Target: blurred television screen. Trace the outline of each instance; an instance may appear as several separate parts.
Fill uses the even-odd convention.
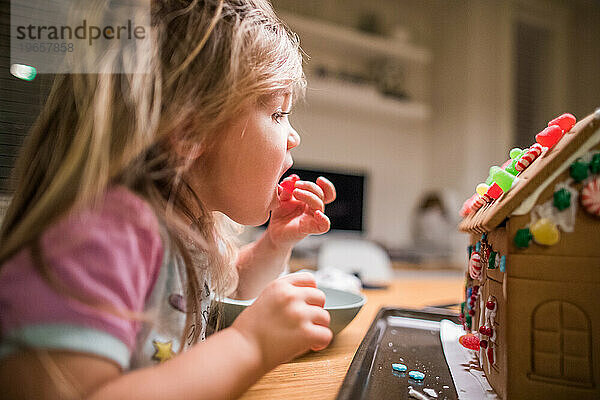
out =
[[[312,168],[290,168],[283,177],[288,176],[292,174],[296,174],[303,180],[315,182],[318,177],[323,176],[332,182],[336,188],[337,196],[335,201],[325,206],[325,212],[331,221],[331,229],[336,230],[353,231],[362,232],[364,228],[364,207],[366,187],[366,174],[358,173],[350,173],[336,172]]]

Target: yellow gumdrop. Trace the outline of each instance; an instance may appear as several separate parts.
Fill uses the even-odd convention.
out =
[[[560,233],[557,226],[554,222],[547,218],[542,218],[530,226],[530,231],[532,235],[535,242],[542,245],[548,245],[548,246],[556,244],[560,239]]]
[[[477,195],[478,193],[481,197],[482,196],[488,191],[489,187],[489,186],[484,183],[481,183],[477,185],[476,189]]]

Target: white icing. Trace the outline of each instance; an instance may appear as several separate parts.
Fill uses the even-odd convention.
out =
[[[487,306],[483,305],[485,311],[485,320],[483,325],[492,329],[492,335],[488,341],[488,348],[492,348],[493,353],[495,362],[495,345],[497,334],[496,329],[494,326],[495,319],[497,306],[495,299],[491,296],[489,296],[488,301],[494,301],[494,309],[492,310],[488,309]],[[487,366],[487,370],[490,372],[491,366],[489,359],[487,356],[487,349],[482,350],[480,347],[481,352],[485,355]],[[481,303],[483,304],[483,298]]]
[[[481,319],[482,315],[484,312],[485,308],[485,304],[483,298],[483,296],[480,296],[479,315],[479,319],[478,323],[480,327],[481,326],[485,323],[482,323]],[[483,362],[485,354],[485,349],[484,349],[480,347],[478,360],[480,369],[481,368],[483,368]],[[481,340],[484,339],[484,335],[482,335],[479,331],[479,327],[476,328],[477,333],[477,337]],[[488,364],[488,371],[489,369],[489,362]],[[482,289],[481,287],[480,290]],[[485,316],[484,319],[485,321]]]
[[[448,320],[442,320],[440,323],[440,338],[442,343],[442,347],[454,382],[459,399],[471,400],[474,399],[499,399],[489,384],[481,368],[478,368],[474,357],[475,352],[467,349],[460,345],[457,339],[464,334],[463,327]]]
[[[511,190],[515,189],[518,184],[519,184],[520,180],[519,178],[515,176],[514,180],[513,181],[509,190]]]
[[[531,215],[531,226],[539,219],[546,218],[552,221],[564,232],[573,232],[575,224],[578,199],[578,191],[569,185],[573,182],[573,178],[568,178],[566,181],[558,183],[555,187],[555,192],[561,189],[565,189],[571,193],[570,206],[561,211],[554,207],[554,202],[553,198],[549,199],[548,201],[533,208]]]
[[[423,391],[428,395],[434,398],[437,398],[438,396],[438,395],[434,389],[428,388],[424,388]]]
[[[531,211],[540,195],[547,187],[554,180],[563,172],[578,158],[583,156],[590,151],[590,149],[600,141],[600,129],[598,129],[591,136],[578,150],[567,159],[543,182],[536,188],[534,192],[525,199],[510,215],[525,215]],[[595,112],[594,116],[596,119],[600,119],[600,109]]]
[[[421,400],[429,400],[429,398],[425,395],[414,389],[413,387],[409,386],[408,389],[409,389],[408,393],[409,397],[416,398],[414,399]]]

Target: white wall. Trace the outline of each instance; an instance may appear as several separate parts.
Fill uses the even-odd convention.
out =
[[[405,118],[386,118],[324,105],[310,104],[310,108],[297,111],[292,120],[303,134],[303,142],[296,152],[297,163],[328,167],[364,169],[370,173],[370,181],[367,217],[368,236],[392,246],[398,246],[411,242],[407,223],[418,196],[423,190],[431,188],[452,189],[462,199],[469,197],[477,184],[486,178],[490,166],[499,164],[507,159],[513,136],[512,22],[517,15],[528,14],[560,26],[558,32],[559,52],[554,76],[548,76],[548,85],[554,85],[558,98],[553,104],[556,113],[571,111],[581,117],[600,105],[600,40],[600,12],[597,3],[583,0],[576,1],[530,0],[496,1],[477,0],[457,1],[436,0],[403,2],[382,0],[365,3],[351,3],[356,7],[379,8],[390,25],[391,14],[397,16],[396,22],[407,25],[416,43],[431,49],[433,54],[431,69],[431,119],[424,123],[417,123]],[[327,11],[345,13],[329,1]],[[347,18],[350,22],[356,13],[348,11]]]
[[[433,68],[433,124],[428,143],[433,153],[432,161],[428,166],[427,182],[434,187],[452,187],[465,199],[474,192],[476,184],[485,180],[491,165],[498,164],[507,159],[512,135],[511,127],[510,34],[509,10],[506,2],[467,1],[440,4],[441,10],[435,23],[435,37],[432,44],[435,57]]]
[[[367,237],[395,247],[405,244],[410,240],[409,223],[411,211],[423,186],[425,175],[423,156],[425,148],[425,134],[422,121],[378,112],[371,107],[365,110],[342,101],[325,103],[314,97],[309,85],[307,96],[307,103],[296,110],[291,120],[303,139],[301,144],[293,153],[296,165],[318,167],[326,169],[367,172],[367,192],[365,218]]]

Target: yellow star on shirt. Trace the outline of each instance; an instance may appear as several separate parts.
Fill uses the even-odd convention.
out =
[[[175,354],[172,349],[172,341],[164,342],[160,342],[156,340],[153,340],[153,345],[156,351],[151,358],[156,361],[163,362],[168,360],[172,358]]]

